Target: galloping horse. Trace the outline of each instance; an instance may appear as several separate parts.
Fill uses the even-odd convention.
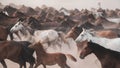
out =
[[[75,26],[71,28],[71,30],[67,33],[65,38],[73,38],[75,40],[79,35],[82,31],[82,27],[79,27],[75,25]]]
[[[11,41],[13,38],[13,37],[11,33],[10,32],[11,26],[5,27],[0,25],[0,33],[1,31],[0,37],[0,41],[8,40],[7,39],[7,38],[9,34]]]
[[[98,17],[95,21],[96,24],[102,24],[104,28],[120,28],[120,24],[119,23],[115,23],[110,21],[103,17]]]
[[[119,35],[115,32],[111,30],[93,30],[95,31],[92,30],[93,33],[94,31],[96,35],[101,37],[112,38],[117,38]],[[73,38],[75,40],[83,30],[83,29],[81,28],[85,26],[78,26],[76,25],[73,27],[72,28],[66,35],[65,38]],[[83,47],[84,44],[86,44],[86,41],[80,43],[77,43],[78,49],[78,50]]]
[[[7,68],[6,63],[5,64],[4,59],[8,59],[19,64],[20,66],[20,68],[22,68],[23,65],[24,67],[25,68],[26,68],[26,62],[29,62],[30,64],[30,68],[33,68],[33,64],[35,63],[35,58],[32,56],[34,51],[33,49],[27,47],[32,43],[30,43],[26,41],[1,41],[0,44],[0,61],[2,64],[4,68]]]
[[[90,41],[91,40],[93,42],[97,43],[101,45],[104,45],[104,47],[112,50],[119,51],[120,53],[120,47],[119,49],[120,45],[119,41],[120,43],[120,38],[116,38],[110,39],[102,37],[95,36],[88,30],[83,29],[82,33],[77,37],[76,42],[81,42],[86,40]]]
[[[88,42],[86,47],[82,50],[80,54],[80,58],[83,59],[88,55],[92,53],[94,53],[99,60],[101,64],[102,68],[120,68],[120,52],[115,51],[108,49],[107,49],[103,47],[105,45],[102,46],[98,44],[92,42]]]
[[[59,39],[60,37],[65,43],[66,41],[64,38],[61,34],[61,33],[51,29],[49,30],[35,30],[30,27],[29,26],[29,25],[26,26],[23,22],[25,21],[18,21],[18,23],[17,23],[12,27],[10,31],[12,32],[10,33],[13,33],[17,31],[19,31],[24,32],[22,33],[27,35],[23,35],[26,37],[27,41],[30,41],[31,43],[40,41],[42,44],[47,43],[54,42],[54,41]],[[32,38],[33,41],[31,41]],[[28,38],[28,39],[27,40],[27,38]]]
[[[7,26],[12,25],[16,23],[18,19],[17,17],[11,17],[2,12],[0,12],[0,25]]]
[[[72,59],[75,63],[77,61],[72,55],[68,54],[64,55],[66,54],[58,53],[48,53],[44,50],[43,45],[39,42],[37,43],[33,44],[35,45],[30,45],[29,47],[34,49],[36,51],[37,59],[37,63],[36,63],[34,68],[36,68],[41,64],[42,64],[44,68],[46,68],[46,65],[52,65],[57,64],[62,68],[70,68],[66,63],[67,58],[66,57],[67,55],[70,59],[71,57],[71,61]]]

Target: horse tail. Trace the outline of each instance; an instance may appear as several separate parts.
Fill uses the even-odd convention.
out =
[[[74,57],[70,54],[66,54],[66,56],[70,58],[72,61],[77,62],[76,58]]]

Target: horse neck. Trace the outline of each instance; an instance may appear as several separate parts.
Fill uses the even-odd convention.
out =
[[[42,56],[47,54],[42,45],[38,45],[38,46],[39,47],[35,48],[36,52],[37,55]]]
[[[10,33],[10,29],[11,29],[13,25],[9,25],[6,27],[7,33]]]
[[[100,61],[101,62],[105,60],[102,60],[108,56],[106,56],[109,52],[109,51],[103,47],[98,45],[92,45],[90,46],[95,46],[90,48],[94,51],[93,52]],[[96,46],[97,46],[97,47],[96,48]],[[95,48],[94,49],[94,47],[95,47]]]

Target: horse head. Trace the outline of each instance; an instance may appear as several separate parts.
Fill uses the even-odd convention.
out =
[[[67,33],[66,38],[73,37],[71,38],[76,39],[82,31],[83,31],[81,26],[79,26],[75,25],[75,26],[71,28],[71,30]]]
[[[91,42],[87,42],[87,46],[83,47],[85,48],[83,49],[82,50],[79,57],[82,59],[83,59],[88,55],[92,53],[92,49],[89,47],[92,46],[92,42],[90,41]]]
[[[75,41],[77,42],[81,42],[86,40],[89,41],[90,41],[91,37],[93,36],[91,30],[87,30],[83,28],[83,32],[82,30],[81,34],[79,34],[79,35]]]
[[[24,19],[20,18],[17,22],[10,30],[11,33],[19,31],[23,29],[24,27],[23,22],[24,24]]]

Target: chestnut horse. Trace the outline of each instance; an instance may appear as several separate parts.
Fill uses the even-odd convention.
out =
[[[102,68],[120,68],[120,52],[115,51],[108,49],[105,48],[98,44],[92,42],[88,42],[86,47],[82,50],[80,54],[80,58],[83,59],[88,55],[92,53],[94,53],[99,60],[101,64]]]
[[[7,66],[5,62],[4,63],[4,59],[8,59],[19,64],[20,66],[20,68],[22,68],[23,65],[24,67],[25,68],[26,68],[26,62],[29,62],[30,64],[30,68],[33,68],[33,64],[35,63],[35,58],[32,56],[34,51],[33,49],[27,47],[32,43],[30,43],[26,41],[0,41],[0,62],[2,63],[3,67],[3,68],[7,68]]]
[[[48,53],[44,50],[43,45],[39,42],[37,43],[33,44],[35,45],[30,45],[29,47],[34,49],[36,51],[37,59],[37,63],[36,63],[34,68],[36,68],[41,64],[42,64],[44,68],[46,68],[46,65],[52,65],[57,64],[62,68],[70,68],[66,63],[67,58],[66,57],[67,55],[70,59],[71,57],[71,61],[72,59],[75,63],[77,61],[72,55],[68,54],[64,55],[66,54],[58,53]]]

